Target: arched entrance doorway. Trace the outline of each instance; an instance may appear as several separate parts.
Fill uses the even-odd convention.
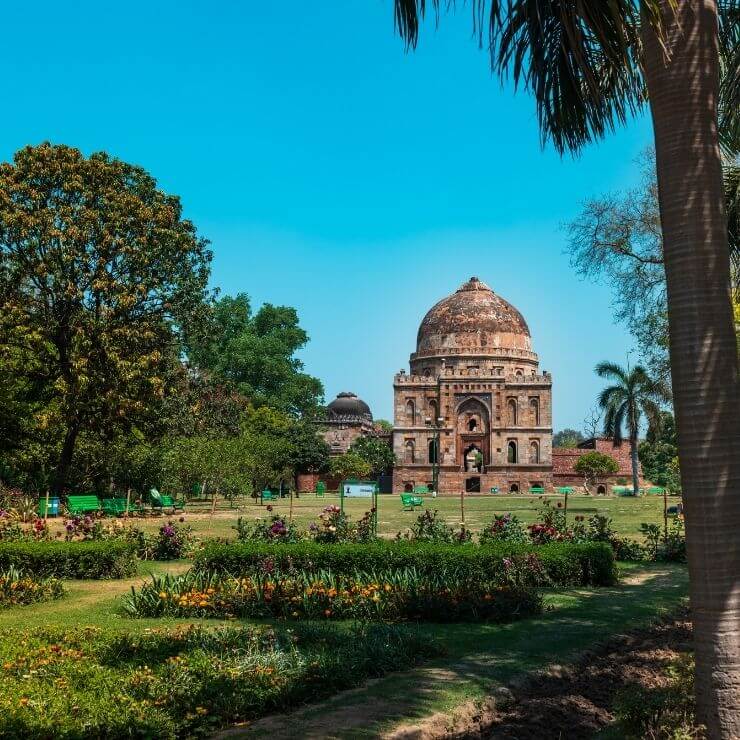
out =
[[[477,444],[473,443],[468,446],[464,451],[464,467],[465,471],[473,471],[481,472],[483,461],[483,454],[481,449]]]

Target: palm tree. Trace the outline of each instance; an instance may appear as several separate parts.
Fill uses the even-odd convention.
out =
[[[560,151],[575,151],[610,131],[648,101],[653,121],[666,276],[672,380],[684,493],[695,642],[697,713],[710,738],[740,737],[740,552],[736,541],[740,518],[740,379],[731,305],[727,221],[724,211],[719,119],[722,114],[725,153],[735,157],[740,149],[740,85],[738,72],[740,12],[737,0],[508,0],[470,0],[479,41],[487,40],[493,69],[533,92],[543,139],[550,139]],[[439,12],[440,0],[394,0],[396,27],[409,46],[415,46],[426,6]],[[720,68],[727,74],[720,89]]]
[[[658,429],[661,423],[660,404],[667,401],[669,397],[669,391],[658,382],[651,379],[643,367],[637,366],[630,370],[611,362],[602,362],[597,365],[595,371],[600,377],[614,382],[600,393],[598,403],[604,414],[604,435],[613,438],[615,445],[621,444],[623,427],[626,425],[630,447],[633,489],[636,494],[639,489],[639,476],[638,449],[640,424],[644,415],[652,428]]]

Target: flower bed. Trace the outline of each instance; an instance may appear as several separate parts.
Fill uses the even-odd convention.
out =
[[[255,542],[226,544],[210,543],[195,557],[194,570],[201,572],[218,572],[236,576],[245,576],[272,568],[285,573],[293,569],[309,571],[328,570],[337,575],[348,575],[358,572],[386,571],[413,568],[420,574],[433,577],[436,573],[457,571],[482,582],[505,585],[507,581],[507,561],[517,562],[529,556],[535,556],[539,564],[537,584],[562,586],[581,585],[612,585],[617,581],[613,550],[607,543],[558,543],[540,546],[510,542],[491,545],[455,545],[421,542],[377,542],[366,544],[321,544],[310,542],[291,544],[274,544]]]
[[[116,579],[135,575],[137,566],[136,547],[133,543],[114,540],[110,541],[64,542],[0,542],[0,571],[12,567],[35,576],[63,578],[88,579]]]
[[[337,575],[327,571],[259,574],[242,578],[194,572],[175,577],[156,577],[124,599],[125,607],[133,617],[281,617],[297,619],[349,619],[383,621],[410,620],[444,622],[469,621],[508,621],[537,613],[541,610],[541,601],[531,583],[531,569],[539,567],[537,563],[516,565],[508,560],[506,584],[472,578],[459,571],[422,574],[412,568],[383,572],[344,574]]]
[[[57,599],[64,595],[61,581],[56,578],[40,578],[25,574],[11,566],[7,571],[0,572],[0,608],[5,608],[30,604]]]
[[[0,638],[0,738],[72,738],[95,737],[118,738],[168,738],[206,736],[225,724],[248,720],[324,697],[359,684],[372,677],[412,666],[440,652],[430,638],[411,628],[376,624],[352,627],[296,624],[290,631],[264,626],[249,627],[156,629],[140,634],[103,631],[98,629],[15,631]]]

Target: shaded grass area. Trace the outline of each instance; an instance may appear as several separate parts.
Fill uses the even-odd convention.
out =
[[[642,522],[662,524],[662,496],[628,497],[601,497],[581,495],[571,495],[568,504],[569,515],[581,514],[588,517],[595,513],[612,517],[615,532],[641,540],[639,529]],[[283,499],[271,503],[273,512],[247,498],[242,498],[232,506],[226,501],[219,501],[214,518],[210,516],[211,503],[207,501],[196,501],[188,504],[185,513],[186,521],[199,537],[217,537],[234,538],[236,534],[233,528],[239,515],[251,520],[276,514],[288,518],[290,510],[289,499]],[[465,496],[465,523],[468,528],[478,531],[493,519],[494,514],[514,513],[526,524],[537,522],[537,510],[543,502],[536,496],[499,494],[493,495],[482,494]],[[379,534],[390,537],[411,526],[420,512],[403,512],[398,494],[379,495],[378,504]],[[338,495],[327,494],[322,498],[308,493],[293,500],[293,518],[299,525],[306,526],[315,519],[325,505],[339,505]],[[441,516],[451,524],[458,524],[461,520],[460,496],[425,497],[425,508],[439,510]],[[371,505],[369,499],[347,499],[345,509],[355,520],[359,519]],[[165,515],[131,520],[146,531],[156,531],[168,517]],[[49,520],[53,531],[61,530],[63,523],[59,520]],[[554,505],[564,500],[562,496],[547,495],[547,499]],[[670,498],[668,503],[673,504],[679,499]]]
[[[236,733],[234,737],[293,737],[313,732],[336,738],[375,737],[400,725],[410,724],[438,713],[448,714],[465,702],[482,700],[495,688],[523,674],[556,663],[565,663],[597,642],[648,623],[684,603],[688,592],[688,579],[685,567],[672,565],[645,565],[627,570],[624,586],[611,588],[570,590],[545,594],[548,610],[542,616],[507,625],[425,625],[429,638],[439,640],[447,652],[446,657],[410,672],[389,676],[359,691],[335,697],[325,704],[306,708],[292,714],[268,719]]]

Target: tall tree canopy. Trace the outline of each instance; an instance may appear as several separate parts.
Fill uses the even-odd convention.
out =
[[[300,325],[297,313],[294,308],[265,304],[254,314],[247,294],[240,294],[235,297],[225,296],[213,304],[207,331],[193,336],[190,341],[189,358],[195,367],[209,373],[215,378],[231,384],[256,406],[267,405],[295,416],[314,416],[323,400],[323,386],[319,380],[303,372],[303,364],[295,354],[308,343],[308,335]]]
[[[88,157],[72,147],[44,144],[19,150],[12,163],[0,163],[0,354],[4,367],[22,379],[22,400],[36,400],[34,427],[61,430],[52,488],[63,490],[78,437],[84,430],[107,436],[139,423],[167,395],[169,382],[177,368],[181,331],[195,322],[205,300],[211,255],[206,241],[198,236],[192,223],[183,218],[179,199],[157,189],[155,180],[143,170],[99,152]]]

